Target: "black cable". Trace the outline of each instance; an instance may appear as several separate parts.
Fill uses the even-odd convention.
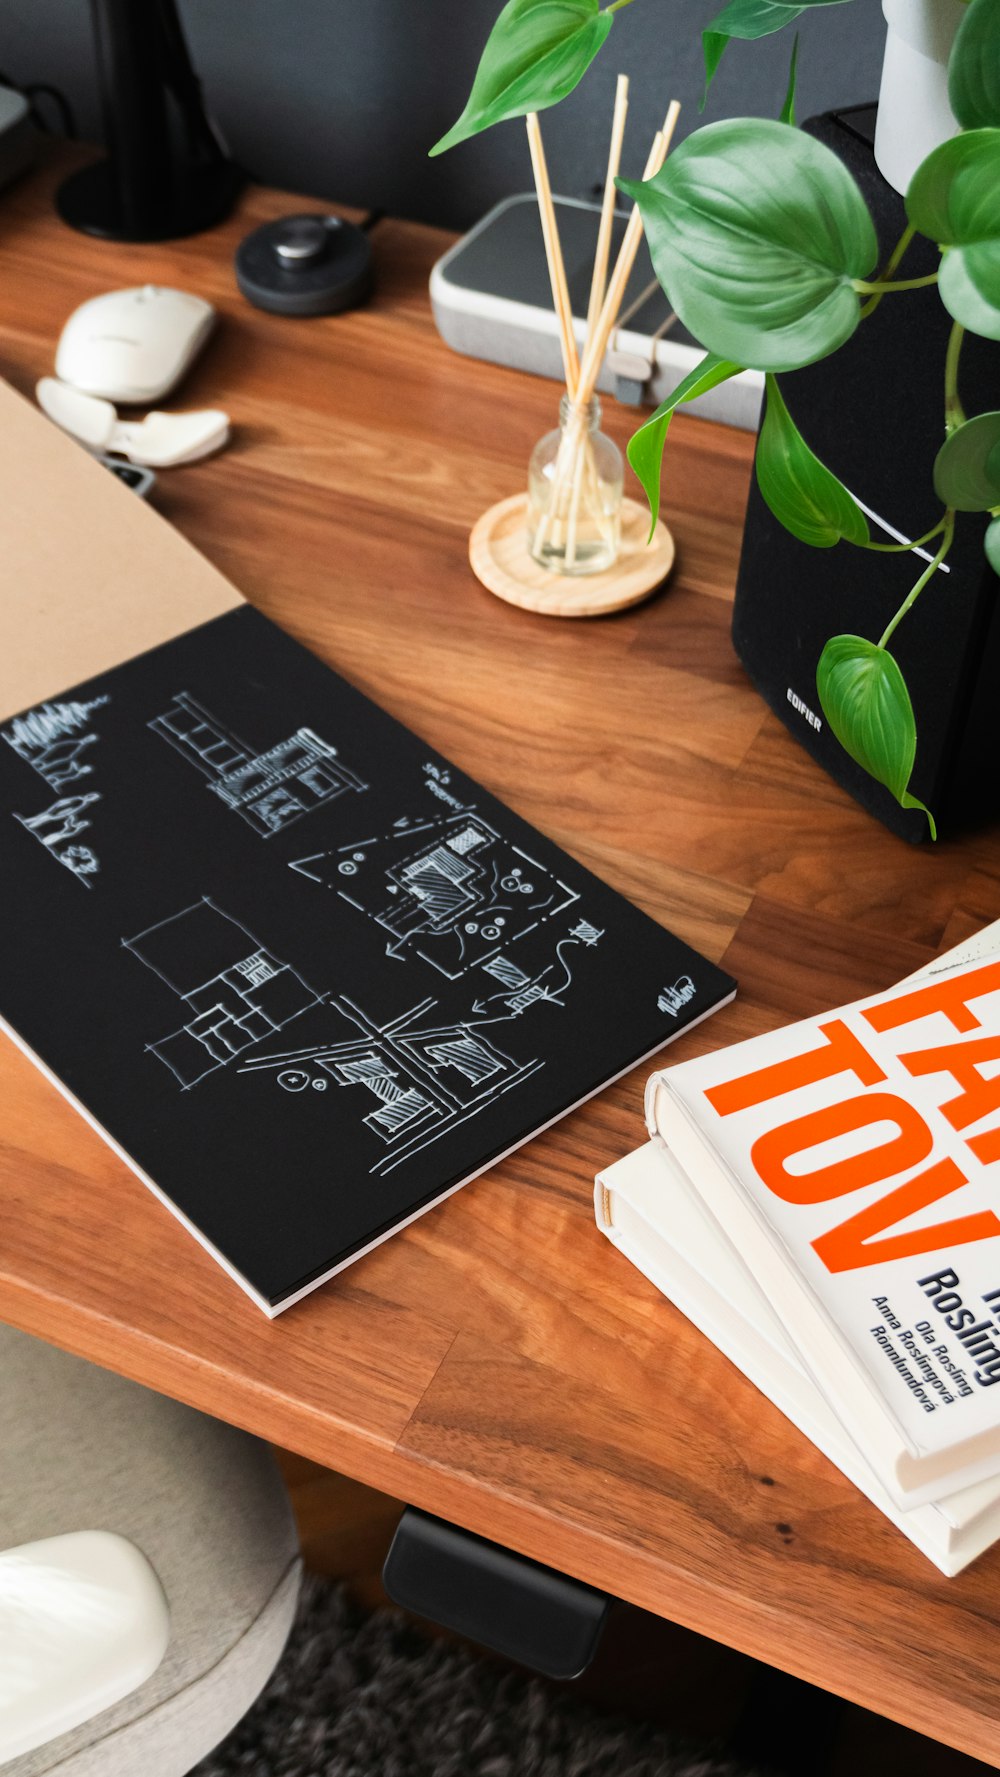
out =
[[[45,134],[60,134],[75,140],[78,134],[74,111],[67,97],[57,88],[45,82],[21,83],[0,69],[0,84],[20,93],[28,102],[32,121]],[[59,115],[60,127],[54,131],[37,101],[42,96],[52,103]]]
[[[74,111],[67,97],[58,89],[47,83],[36,82],[25,86],[23,90],[31,108],[31,115],[37,126],[47,133],[59,133],[72,140],[77,139],[77,129]],[[36,102],[36,96],[44,95],[53,103],[61,119],[61,131],[52,132]]]

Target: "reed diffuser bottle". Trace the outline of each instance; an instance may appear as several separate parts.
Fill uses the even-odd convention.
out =
[[[537,563],[555,573],[571,575],[597,574],[614,566],[620,547],[621,511],[624,465],[618,447],[600,431],[601,405],[595,395],[581,407],[564,394],[560,404],[560,427],[541,438],[530,458],[528,482],[528,534],[530,554]]]

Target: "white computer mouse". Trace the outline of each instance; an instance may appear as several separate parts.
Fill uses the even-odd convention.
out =
[[[198,297],[169,287],[146,285],[112,292],[90,299],[73,312],[66,323],[57,348],[55,372],[61,381],[87,393],[114,401],[137,403],[160,399],[178,383],[209,335],[217,315],[212,305]]]

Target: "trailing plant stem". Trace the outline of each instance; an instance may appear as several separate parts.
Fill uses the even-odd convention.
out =
[[[889,294],[927,287],[938,282],[939,273],[935,271],[920,278],[890,281],[886,282],[882,280],[870,281],[858,279],[851,280],[853,288],[860,294],[881,296]]]
[[[896,245],[887,263],[879,275],[878,283],[884,283],[889,281],[901,261],[915,234],[915,226],[911,224],[907,226]],[[867,318],[878,306],[885,292],[881,291],[871,297],[861,310],[861,318]]]
[[[611,14],[632,3],[632,0],[613,0],[613,4],[603,9],[607,13]]]
[[[936,555],[923,572],[887,626],[877,645],[881,649],[885,648],[901,620],[912,607],[920,593],[939,567],[947,554],[953,539],[955,520],[955,513],[950,508],[945,515],[944,526],[944,533],[941,544]]]
[[[885,553],[905,553],[917,548],[931,540],[939,534],[944,527],[945,519],[941,519],[935,526],[922,536],[915,539],[910,542],[889,544],[869,542],[860,546],[869,550]]]
[[[946,431],[950,432],[965,421],[965,414],[958,395],[958,375],[959,361],[965,333],[964,327],[956,321],[953,325],[950,333],[945,362],[945,421]]]

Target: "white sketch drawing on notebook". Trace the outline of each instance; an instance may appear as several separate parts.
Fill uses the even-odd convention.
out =
[[[291,965],[278,958],[246,927],[206,897],[121,943],[181,998],[187,1014],[179,1029],[144,1046],[169,1068],[185,1091],[322,1000],[320,995]]]
[[[51,789],[59,791],[93,773],[94,766],[88,752],[100,738],[90,725],[93,713],[109,703],[111,697],[104,695],[86,702],[74,701],[48,702],[17,717],[0,733],[19,758],[37,772]]]
[[[347,791],[364,792],[369,786],[341,760],[337,749],[308,727],[300,727],[289,737],[261,751],[238,737],[225,724],[188,692],[177,693],[168,709],[146,725],[206,777],[209,789],[263,837],[269,837],[319,806],[324,806]]]
[[[570,936],[556,943],[554,958],[532,977],[505,955],[496,955],[482,965],[484,971],[502,984],[499,991],[476,999],[471,1007],[476,1020],[473,1028],[480,1030],[484,1023],[504,1022],[519,1017],[533,1005],[549,1004],[562,1011],[566,1004],[565,996],[573,982],[573,971],[565,954],[566,950],[581,945],[592,949],[604,934],[588,922],[582,920]],[[506,1006],[506,1012],[499,1012],[499,1004]],[[553,971],[559,969],[558,978],[553,977]],[[587,936],[578,936],[582,930]]]
[[[603,929],[599,929],[586,919],[581,919],[576,925],[570,928],[569,936],[573,940],[587,947],[594,947],[605,934]]]
[[[453,981],[567,910],[580,899],[578,893],[502,835],[471,807],[446,816],[397,821],[390,832],[292,861],[290,867],[309,880],[335,890],[347,904],[369,916],[387,935],[386,954],[397,959],[414,954]]]
[[[276,1053],[256,1055],[240,1065],[240,1074],[269,1073],[287,1093],[298,1094],[328,1086],[361,1089],[366,1095],[359,1104],[359,1122],[379,1139],[386,1151],[370,1165],[369,1175],[384,1175],[496,1103],[545,1066],[539,1057],[522,1064],[465,1021],[427,1025],[438,1003],[430,997],[384,1023],[377,1022],[347,995],[329,996],[322,1012],[312,1013],[310,1035],[318,1034],[319,1025],[327,1026],[323,1039]]]
[[[91,827],[92,821],[81,818],[84,810],[102,800],[99,791],[59,798],[44,810],[29,816],[14,813],[13,818],[39,841],[59,863],[65,866],[89,889],[92,885],[92,879],[100,869],[99,861],[91,847],[67,843]]]

